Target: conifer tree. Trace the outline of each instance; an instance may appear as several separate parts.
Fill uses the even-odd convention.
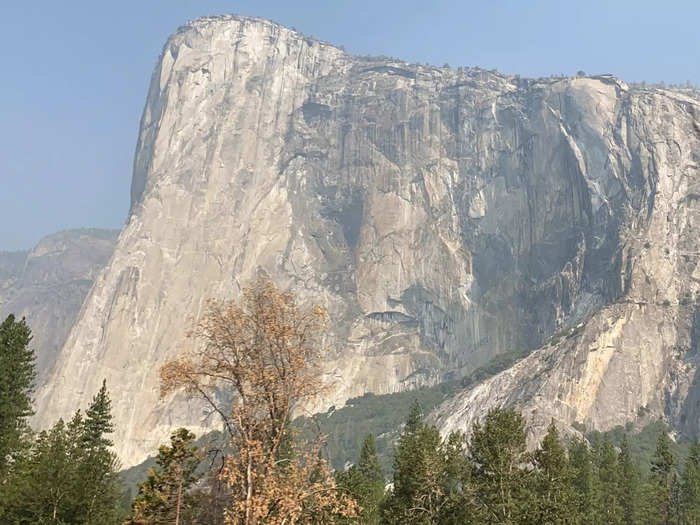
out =
[[[30,453],[23,465],[22,476],[18,479],[19,487],[12,509],[10,523],[46,523],[79,524],[84,523],[84,515],[82,511],[84,500],[79,484],[78,471],[82,455],[80,444],[83,420],[79,410],[67,425],[60,419],[50,430],[41,432],[32,444]]]
[[[32,438],[27,419],[32,413],[31,404],[31,397],[35,375],[34,362],[34,354],[29,345],[31,341],[31,333],[24,319],[17,321],[13,315],[9,315],[0,325],[0,523],[10,523],[11,509],[16,506],[21,490],[24,469],[28,452],[28,446]]]
[[[622,441],[618,459],[620,490],[619,494],[622,511],[624,525],[634,525],[639,523],[639,514],[638,509],[639,505],[640,473],[631,456],[629,441],[627,435],[625,434]]]
[[[555,424],[552,422],[539,448],[535,451],[533,465],[535,469],[534,487],[536,499],[534,518],[538,523],[557,524],[567,524],[574,523],[575,511],[575,500],[572,483],[572,473],[570,469],[568,457]]]
[[[393,484],[392,499],[395,503],[402,502],[405,507],[409,507],[414,496],[420,489],[419,473],[421,456],[426,452],[425,448],[430,445],[425,442],[431,438],[432,444],[436,446],[434,437],[426,435],[421,406],[416,399],[411,406],[406,423],[398,441],[393,462]]]
[[[530,472],[521,467],[530,461],[526,449],[526,439],[524,419],[521,414],[512,410],[492,409],[488,413],[483,424],[477,422],[474,426],[469,447],[469,455],[472,466],[472,479],[477,499],[477,505],[480,511],[480,523],[493,524],[503,524],[526,523],[529,519],[530,495],[528,489],[530,485]]]
[[[22,497],[22,508],[18,514],[29,517],[38,523],[76,523],[78,518],[76,495],[74,488],[75,472],[74,444],[69,441],[67,430],[63,420],[59,420],[51,429],[40,433],[34,445],[29,465],[31,481]]]
[[[102,386],[91,402],[91,404],[86,411],[81,440],[84,447],[88,450],[94,451],[103,449],[112,445],[114,443],[106,436],[114,431],[111,412],[111,401],[106,386],[106,381],[103,380]]]
[[[111,402],[104,380],[102,386],[94,398],[85,413],[80,440],[81,457],[78,467],[79,487],[83,496],[83,505],[82,512],[85,525],[103,525],[117,521],[117,509],[121,494],[118,476],[119,465],[116,456],[110,449],[113,443],[108,437],[114,430],[111,412]]]
[[[444,462],[443,487],[444,495],[438,522],[445,525],[465,525],[473,522],[475,518],[474,505],[474,494],[470,478],[471,474],[466,452],[466,440],[464,435],[458,432],[453,432],[443,441],[441,449]]]
[[[18,481],[20,491],[11,509],[9,523],[58,523],[66,525],[109,525],[119,523],[119,512],[117,506],[121,495],[117,474],[117,464],[114,454],[107,448],[112,445],[105,435],[112,431],[109,398],[104,385],[83,417],[79,410],[67,425],[61,419],[48,431],[41,432],[33,443],[27,459],[24,463],[21,477]]]
[[[373,486],[381,486],[383,492],[383,476],[377,455],[375,440],[373,434],[370,433],[363,442],[361,449],[360,458],[358,464],[358,470],[362,473],[363,477],[369,481]]]
[[[411,435],[416,433],[424,427],[422,408],[418,400],[416,398],[411,405],[407,419],[404,429],[405,435]]]
[[[363,442],[359,461],[348,470],[337,475],[338,487],[347,493],[359,504],[362,509],[359,515],[360,523],[373,525],[380,523],[380,507],[384,494],[384,480],[377,456],[374,436],[370,433]]]
[[[674,458],[671,448],[670,441],[668,434],[664,429],[659,435],[655,452],[651,465],[651,473],[649,482],[650,488],[650,494],[653,501],[653,505],[656,510],[648,516],[649,522],[661,525],[669,525],[672,523],[673,511],[673,494],[672,490]]]
[[[671,523],[677,525],[681,525],[682,511],[682,498],[681,494],[682,488],[680,479],[675,469],[672,474],[671,485]]]
[[[591,451],[586,441],[575,436],[569,443],[569,455],[570,467],[572,471],[572,484],[576,502],[576,509],[575,516],[579,523],[593,523],[596,518],[595,513],[596,503],[598,499],[599,489],[594,468]]]
[[[684,466],[681,482],[681,510],[684,524],[689,525],[700,525],[700,442],[696,441],[691,448],[687,459]]]
[[[620,485],[618,459],[618,454],[612,442],[609,437],[606,436],[596,444],[594,452],[599,488],[596,508],[597,522],[613,525],[617,525],[623,523],[623,510],[620,495]]]
[[[424,425],[421,406],[416,400],[411,407],[408,418],[395,450],[393,480],[393,489],[383,509],[384,518],[389,523],[421,524],[430,522],[435,517],[437,502],[440,496],[440,472],[439,459],[440,435],[436,428]]]
[[[383,498],[384,492],[384,481],[383,476],[377,455],[375,442],[373,434],[369,434],[363,442],[359,461],[357,466],[357,470],[361,480],[361,484],[359,487],[359,503],[363,507],[362,518],[365,523],[372,524],[379,523],[379,506]]]
[[[138,525],[149,525],[172,524],[179,525],[195,523],[196,499],[188,492],[199,477],[196,473],[197,468],[201,461],[202,457],[197,447],[193,445],[195,436],[186,429],[182,428],[175,431],[171,436],[171,446],[160,446],[156,461],[157,467],[150,470],[148,478],[139,488],[139,493],[134,502],[134,514],[129,524]]]
[[[17,321],[13,315],[9,315],[0,325],[0,493],[8,475],[9,466],[15,461],[22,448],[22,442],[29,430],[26,419],[32,414],[31,397],[35,376],[34,353],[29,347],[31,332],[24,319]]]
[[[462,446],[463,438],[456,434],[443,443],[436,427],[425,425],[420,404],[416,401],[412,406],[406,423],[395,450],[393,479],[393,488],[383,506],[382,513],[385,522],[395,524],[466,523],[466,508],[459,508],[457,497],[463,489],[463,481],[455,478],[467,469],[454,462],[465,462]]]

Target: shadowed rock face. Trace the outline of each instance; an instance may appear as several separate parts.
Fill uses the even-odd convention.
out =
[[[5,319],[11,312],[20,318],[25,316],[33,334],[32,346],[36,352],[37,385],[44,384],[53,366],[96,276],[107,263],[113,252],[118,232],[110,230],[85,229],[66,231],[50,235],[42,239],[33,250],[26,252],[0,252],[0,319]]]
[[[586,239],[588,247],[584,252],[584,280],[564,328],[520,363],[448,401],[433,413],[433,418],[444,432],[460,429],[469,431],[474,422],[495,406],[513,406],[523,411],[534,429],[530,437],[532,446],[542,436],[552,418],[569,431],[604,430],[630,421],[642,425],[661,417],[692,438],[700,435],[700,377],[698,371],[700,332],[700,281],[698,228],[700,224],[700,128],[697,117],[700,113],[699,101],[683,94],[666,91],[632,91],[621,96],[608,120],[599,124],[600,133],[610,135],[608,161],[601,169],[587,173],[599,173],[596,188],[619,188],[602,200],[608,225]],[[603,305],[578,316],[579,306],[587,301],[585,266],[596,268]],[[594,150],[588,141],[579,137],[591,136],[596,128],[591,126],[587,134],[571,135],[585,159]],[[594,246],[604,247],[601,254],[586,253]],[[601,106],[591,107],[599,116]],[[595,194],[589,193],[593,207]],[[537,310],[541,303],[532,302]]]
[[[45,423],[84,404],[106,377],[113,396],[119,455],[126,466],[139,461],[166,438],[172,426],[188,424],[200,432],[214,425],[195,403],[158,398],[158,367],[188,344],[184,335],[209,296],[232,298],[260,270],[306,299],[324,301],[332,317],[328,374],[337,384],[329,405],[367,391],[392,392],[461,376],[504,351],[544,348],[491,382],[482,406],[505,402],[545,407],[568,425],[578,421],[599,429],[636,416],[640,406],[687,422],[698,414],[687,408],[696,363],[690,353],[676,350],[688,340],[697,282],[695,229],[700,144],[694,125],[698,102],[683,93],[632,89],[612,77],[533,81],[475,70],[459,71],[409,64],[395,60],[359,58],[264,20],[223,16],[192,21],[169,39],[154,73],[142,120],[134,168],[131,215],[108,269],[98,280],[67,343],[49,386],[39,395],[39,414]],[[437,416],[447,430],[478,416],[474,390],[461,394]],[[582,333],[553,344],[552,335],[582,323]],[[690,291],[690,303],[679,302]]]

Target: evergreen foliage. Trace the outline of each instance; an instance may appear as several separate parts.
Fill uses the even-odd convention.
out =
[[[671,448],[668,433],[664,431],[658,436],[656,451],[651,463],[651,473],[649,481],[649,501],[653,503],[655,509],[648,512],[649,523],[664,525],[671,525],[673,517],[673,487],[675,474],[673,470],[674,464],[674,458]]]
[[[345,492],[359,504],[361,508],[359,516],[363,523],[370,525],[380,524],[380,505],[384,497],[384,479],[377,455],[374,436],[370,434],[363,440],[359,462],[344,472],[339,472],[336,476],[338,487]],[[343,520],[348,522],[351,520]]]
[[[524,419],[520,413],[511,410],[491,409],[482,423],[477,422],[473,428],[469,448],[472,476],[479,512],[479,522],[486,524],[505,524],[526,523],[530,518],[532,500],[529,488],[532,482],[532,471],[523,467],[531,462],[526,447],[526,436]]]
[[[596,507],[599,495],[599,485],[597,481],[591,452],[587,443],[582,439],[575,437],[570,441],[568,449],[570,466],[572,474],[572,484],[574,495],[575,514],[581,522],[592,521],[594,511]]]
[[[86,412],[85,418],[78,410],[69,423],[59,420],[50,430],[40,432],[30,445],[29,451],[20,463],[12,480],[13,490],[12,499],[2,516],[3,523],[24,525],[46,523],[69,525],[107,525],[119,523],[120,519],[118,508],[121,492],[117,472],[118,464],[114,454],[109,448],[112,442],[105,436],[113,431],[109,397],[104,384]]]
[[[567,453],[555,424],[552,421],[540,446],[534,453],[533,462],[535,475],[534,482],[535,502],[533,516],[538,523],[561,524],[567,524],[572,523],[576,513],[576,500],[573,489],[573,472],[569,464]]]
[[[422,408],[416,400],[412,405],[402,433],[396,447],[393,469],[393,489],[384,506],[383,513],[387,523],[430,523],[437,497],[438,469],[436,462],[440,440],[439,432],[433,427],[426,426],[423,422]]]
[[[655,454],[659,434],[663,432],[669,432],[670,428],[661,420],[656,420],[635,431],[631,424],[616,427],[603,433],[594,431],[587,434],[586,439],[591,443],[595,443],[607,436],[617,449],[621,449],[624,440],[627,438],[630,456],[639,469],[641,477],[645,479],[650,472],[652,460]],[[674,440],[669,442],[670,450],[675,458],[682,464],[689,453],[692,442],[682,435],[677,435]]]
[[[383,471],[390,472],[393,463],[394,443],[399,438],[399,430],[405,421],[412,403],[417,399],[426,414],[457,390],[471,386],[506,369],[528,355],[529,351],[513,351],[500,354],[465,377],[458,380],[449,381],[430,387],[419,388],[415,390],[379,395],[367,393],[359,397],[349,399],[344,407],[337,409],[333,406],[326,414],[316,414],[313,418],[301,417],[294,421],[293,426],[302,429],[307,437],[314,435],[319,431],[327,437],[326,450],[332,466],[337,470],[342,470],[348,462],[354,464],[359,456],[362,439],[369,434],[373,434],[375,438],[377,453]],[[560,338],[572,336],[570,331],[556,335]]]
[[[195,436],[186,429],[182,428],[175,431],[171,436],[171,446],[161,446],[156,460],[157,466],[151,469],[147,480],[139,486],[139,493],[133,505],[133,518],[127,523],[135,525],[150,525],[196,523],[196,497],[189,490],[200,477],[196,473],[202,457],[198,448],[193,445]]]
[[[34,352],[28,347],[32,338],[31,332],[24,319],[17,321],[13,315],[9,315],[0,325],[0,488],[6,483],[12,463],[17,460],[23,449],[22,445],[29,430],[26,419],[32,414],[31,397],[35,377]]]
[[[618,454],[610,439],[606,436],[605,438],[597,443],[594,448],[594,456],[597,469],[597,479],[599,486],[595,518],[599,523],[622,524],[623,510],[619,491],[620,483],[618,459]]]
[[[375,435],[375,444],[380,465],[384,472],[390,472],[393,464],[394,442],[399,438],[399,430],[405,421],[413,401],[417,399],[427,413],[454,392],[455,387],[454,383],[443,383],[432,387],[411,391],[380,395],[369,393],[348,400],[343,408],[337,409],[333,408],[324,414],[318,414],[312,417],[300,417],[292,423],[293,427],[300,429],[305,437],[310,438],[319,432],[327,437],[326,450],[332,466],[337,470],[343,470],[347,463],[357,463],[364,437],[370,434]]]
[[[111,403],[106,386],[107,382],[103,381],[103,385],[93,400],[86,412],[80,439],[81,459],[78,463],[78,475],[83,497],[86,501],[85,518],[85,524],[102,525],[113,522],[116,518],[116,509],[121,496],[121,490],[117,473],[119,465],[116,456],[111,450],[112,442],[107,436],[114,431],[111,412]]]
[[[392,422],[408,413],[399,433],[386,432],[382,439],[385,447],[393,443],[393,451],[383,458],[393,457],[392,483],[386,491],[378,442],[372,433],[351,447],[357,463],[332,477],[325,464],[325,453],[318,448],[304,449],[297,443],[298,427],[289,424],[289,401],[273,427],[255,420],[264,410],[238,414],[252,417],[251,436],[259,428],[269,429],[275,445],[265,457],[265,465],[272,473],[262,485],[258,497],[268,506],[265,513],[244,522],[253,525],[267,523],[410,524],[511,524],[700,525],[700,444],[672,440],[664,423],[658,422],[629,437],[621,427],[608,433],[569,438],[567,446],[553,421],[535,452],[527,452],[525,420],[514,410],[494,409],[472,427],[469,443],[460,432],[442,438],[436,427],[425,422],[420,401],[415,400],[408,409],[404,393],[397,404],[388,403]],[[9,316],[0,326],[0,521],[4,525],[56,524],[61,525],[116,525],[122,521],[123,492],[117,472],[118,462],[113,452],[111,403],[105,382],[85,412],[77,411],[69,421],[60,420],[51,428],[33,435],[27,423],[30,412],[35,357],[29,346],[32,336],[25,322]],[[162,446],[146,481],[140,485],[131,518],[123,525],[222,525],[242,522],[236,507],[241,498],[239,469],[242,459],[261,452],[260,440],[227,441],[218,464],[202,465],[203,454],[188,429],[174,431],[169,446]],[[351,410],[363,407],[367,421],[385,415],[384,396],[363,396]],[[446,395],[445,385],[417,393],[431,407]],[[288,296],[275,293],[270,298],[288,305]],[[316,387],[299,390],[299,401]],[[263,395],[269,394],[268,382],[261,381]],[[179,362],[177,372],[192,372]],[[329,412],[327,420],[331,420],[342,411]],[[347,411],[343,425],[353,423]],[[282,505],[294,512],[278,512]]]
[[[83,420],[78,411],[67,426],[61,419],[49,430],[41,432],[32,446],[31,453],[20,478],[21,490],[12,513],[13,523],[40,523],[44,522],[71,523],[79,523],[82,496],[79,492],[77,466],[80,454],[79,443]]]
[[[681,513],[687,525],[700,525],[700,442],[696,441],[692,447],[684,466],[681,483]]]
[[[421,405],[416,401],[412,406],[402,433],[397,443],[394,459],[393,487],[382,508],[382,514],[385,523],[396,524],[466,523],[469,510],[466,505],[460,507],[462,490],[466,485],[467,470],[462,436],[453,433],[446,441],[442,440],[436,427],[424,424]]]
[[[619,491],[620,504],[622,512],[622,523],[625,525],[632,525],[641,523],[638,512],[640,492],[641,475],[637,466],[633,461],[629,444],[629,440],[626,435],[622,441],[618,458],[618,464],[619,472],[618,479],[620,484]]]
[[[31,432],[26,419],[32,414],[31,397],[35,375],[34,354],[29,345],[31,341],[31,332],[24,319],[18,321],[11,314],[0,325],[0,523],[9,522],[11,509],[15,502],[20,488],[19,479],[28,451],[28,445],[31,441]]]
[[[621,435],[619,447],[614,445],[612,434],[592,434],[590,444],[584,439],[571,437],[566,446],[555,425],[551,424],[539,447],[530,455],[524,448],[524,422],[517,412],[495,410],[480,424],[475,425],[469,446],[461,435],[456,433],[441,439],[435,428],[425,423],[420,404],[414,401],[397,442],[390,488],[385,493],[373,436],[368,435],[362,443],[359,461],[345,471],[335,473],[338,489],[355,500],[362,509],[356,518],[335,517],[337,524],[444,524],[448,525],[494,523],[533,524],[633,524],[662,523],[656,490],[655,473],[650,473],[653,465],[639,465],[632,444],[641,437]],[[670,523],[698,525],[700,445],[693,446],[680,476],[674,483],[675,465],[670,468]],[[190,488],[195,508],[199,509],[200,520],[191,523],[218,525],[215,517],[223,514],[225,506],[204,502],[202,490]],[[669,464],[668,450],[674,450],[674,444],[665,434],[657,437],[659,452],[653,468]],[[665,428],[654,424],[654,429],[663,434]]]

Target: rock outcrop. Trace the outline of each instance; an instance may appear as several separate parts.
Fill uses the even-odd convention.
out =
[[[108,262],[114,249],[118,232],[112,230],[83,229],[59,232],[43,238],[30,252],[0,252],[0,320],[13,313],[18,317],[25,317],[33,333],[32,346],[36,353],[37,385],[44,385],[96,276]]]
[[[594,125],[585,115],[579,126],[608,131],[608,165],[603,167],[597,187],[620,187],[604,197],[609,207],[606,215],[616,223],[617,234],[611,238],[608,227],[588,242],[611,242],[617,261],[590,259],[590,264],[606,264],[601,269],[618,282],[609,287],[613,293],[602,307],[578,319],[572,315],[561,330],[536,351],[511,368],[449,400],[432,415],[443,431],[467,430],[492,407],[516,407],[524,412],[532,429],[532,444],[543,435],[551,419],[570,432],[604,430],[631,422],[639,426],[661,417],[690,438],[700,436],[700,352],[700,237],[700,134],[698,101],[681,93],[632,91],[618,101],[609,119]],[[584,174],[593,148],[574,137],[573,144],[581,153],[580,171]],[[591,106],[590,111],[600,115],[600,105]]]
[[[119,454],[125,466],[139,461],[165,439],[173,426],[186,424],[202,432],[213,425],[196,404],[158,397],[158,367],[188,344],[185,334],[209,297],[233,297],[260,270],[306,299],[325,301],[331,315],[329,375],[337,383],[330,405],[366,391],[392,392],[459,377],[505,351],[541,349],[502,375],[459,395],[436,416],[446,429],[462,425],[496,402],[518,402],[565,421],[601,429],[645,411],[666,414],[691,429],[699,412],[687,400],[698,399],[693,331],[698,274],[696,232],[700,145],[697,98],[678,92],[630,88],[613,77],[525,80],[476,69],[461,70],[415,65],[392,59],[356,57],[268,21],[242,17],[214,17],[190,22],[169,38],[153,76],[141,124],[134,169],[130,217],[108,269],[99,277],[63,350],[51,382],[38,398],[42,421],[69,413],[89,399],[105,377],[112,392]],[[573,328],[580,332],[558,341],[554,335]]]

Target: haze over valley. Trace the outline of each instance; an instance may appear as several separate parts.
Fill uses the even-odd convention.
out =
[[[608,72],[532,78],[479,67],[420,64],[392,57],[358,55],[262,17],[224,15],[200,17],[181,26],[168,38],[152,73],[139,128],[131,181],[129,213],[122,230],[74,229],[47,236],[29,251],[0,251],[0,317],[25,317],[31,330],[36,372],[29,424],[44,430],[91,404],[96,408],[105,384],[109,391],[110,451],[124,470],[150,460],[180,427],[200,437],[221,432],[229,410],[235,415],[243,391],[192,381],[191,368],[219,339],[218,324],[204,324],[205,339],[191,338],[197,320],[213,318],[248,333],[236,310],[212,310],[211,299],[234,305],[280,304],[287,317],[317,302],[327,314],[313,381],[328,385],[290,400],[288,417],[315,416],[326,433],[328,464],[340,473],[358,461],[360,429],[375,437],[381,467],[398,469],[402,439],[410,432],[412,399],[421,400],[421,424],[444,437],[460,435],[475,452],[484,422],[522,427],[522,454],[538,449],[554,431],[566,443],[597,443],[598,436],[644,436],[658,428],[682,457],[694,457],[689,445],[700,437],[700,235],[700,92],[690,83],[630,83]],[[349,519],[396,519],[396,499],[368,513],[341,496],[323,504]],[[518,456],[515,466],[533,461],[533,473],[544,467],[532,456]],[[279,291],[292,291],[300,309],[284,310],[291,303]],[[424,523],[454,523],[438,511]],[[294,349],[305,348],[307,334],[289,328],[301,342]],[[350,479],[327,475],[342,487]]]

